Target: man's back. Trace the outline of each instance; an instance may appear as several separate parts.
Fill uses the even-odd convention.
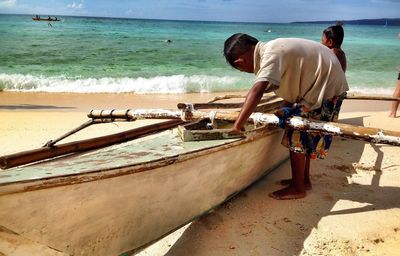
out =
[[[270,82],[280,86],[275,92],[287,101],[294,103],[300,103],[311,109],[318,108],[321,104],[322,100],[338,95],[348,90],[348,87],[345,75],[338,60],[331,50],[319,43],[310,40],[295,38],[279,38],[266,43],[260,42],[256,45],[254,57],[255,67],[256,81],[266,79]]]

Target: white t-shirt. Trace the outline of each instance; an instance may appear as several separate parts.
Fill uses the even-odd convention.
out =
[[[312,110],[320,107],[323,100],[337,96],[349,90],[346,78],[339,61],[332,51],[328,48],[320,43],[310,40],[295,38],[281,38],[270,41],[266,43],[260,42],[256,45],[254,55],[254,72],[256,76],[255,82],[262,81],[268,81],[271,86],[277,86],[275,93],[287,101],[293,103],[299,103]]]

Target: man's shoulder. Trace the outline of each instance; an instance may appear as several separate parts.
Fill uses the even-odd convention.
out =
[[[304,48],[313,48],[315,47],[320,48],[322,44],[318,42],[312,40],[300,38],[278,38],[273,40],[272,40],[265,43],[264,42],[265,46],[264,48],[268,49],[280,47],[278,48],[299,48],[297,47]]]

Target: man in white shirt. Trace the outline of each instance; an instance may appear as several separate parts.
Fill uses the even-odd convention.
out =
[[[340,110],[341,103],[345,96],[348,86],[345,75],[337,58],[328,47],[316,42],[297,38],[280,38],[264,43],[246,34],[239,33],[232,36],[225,41],[224,48],[224,54],[227,61],[231,66],[243,72],[254,73],[256,77],[253,86],[249,91],[239,116],[234,125],[233,131],[239,132],[255,108],[265,92],[273,91],[284,100],[283,107],[288,107],[299,116],[314,118],[325,121],[332,121],[336,119]],[[286,129],[282,144],[289,148],[292,167],[292,179],[280,182],[289,186],[270,194],[275,199],[294,199],[306,197],[306,190],[311,189],[309,174],[310,159],[324,158],[328,151],[332,138],[332,136],[314,135],[291,129]]]

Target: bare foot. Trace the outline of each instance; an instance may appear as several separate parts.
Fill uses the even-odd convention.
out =
[[[287,200],[304,198],[306,196],[306,192],[297,190],[295,187],[291,186],[290,186],[279,190],[278,190],[269,194],[269,196],[275,199],[280,200]]]
[[[280,184],[284,186],[288,186],[292,185],[292,179],[284,179],[280,181]],[[307,190],[311,190],[312,188],[312,184],[309,182],[305,182],[305,189]]]
[[[396,118],[396,113],[391,112],[389,116],[389,117],[394,118]]]

